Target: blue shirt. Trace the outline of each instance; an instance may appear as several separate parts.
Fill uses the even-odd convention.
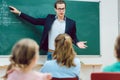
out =
[[[74,62],[76,65],[77,66],[73,66],[69,68],[65,66],[61,66],[58,64],[57,64],[56,60],[52,60],[46,61],[42,68],[41,67],[41,72],[45,73],[48,72],[46,73],[51,73],[52,75],[52,77],[61,78],[66,78],[67,77],[72,78],[77,76],[78,78],[80,75],[80,67],[81,67],[79,58],[75,58],[74,61]]]

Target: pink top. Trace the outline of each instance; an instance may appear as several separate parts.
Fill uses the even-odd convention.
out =
[[[22,71],[16,70],[14,71],[8,75],[8,76],[7,80],[50,80],[51,79],[51,75],[48,73],[41,73],[36,71],[32,71],[27,73],[23,73]]]

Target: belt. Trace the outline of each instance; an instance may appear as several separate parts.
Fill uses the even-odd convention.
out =
[[[48,52],[52,52],[53,54],[54,50],[48,49]]]

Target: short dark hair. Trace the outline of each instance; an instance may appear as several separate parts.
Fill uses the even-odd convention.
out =
[[[65,8],[66,6],[66,2],[63,0],[57,0],[54,5],[54,8],[57,8],[57,4],[65,4]]]

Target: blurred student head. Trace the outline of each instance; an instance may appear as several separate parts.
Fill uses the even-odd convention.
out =
[[[120,35],[119,35],[116,40],[114,50],[115,50],[115,54],[116,58],[120,61]]]
[[[38,44],[33,40],[31,39],[23,39],[19,41],[18,41],[14,46],[12,50],[12,56],[10,58],[11,63],[15,65],[16,67],[16,65],[21,68],[23,68],[30,65],[34,58],[35,60],[35,64],[38,58],[39,48]]]

